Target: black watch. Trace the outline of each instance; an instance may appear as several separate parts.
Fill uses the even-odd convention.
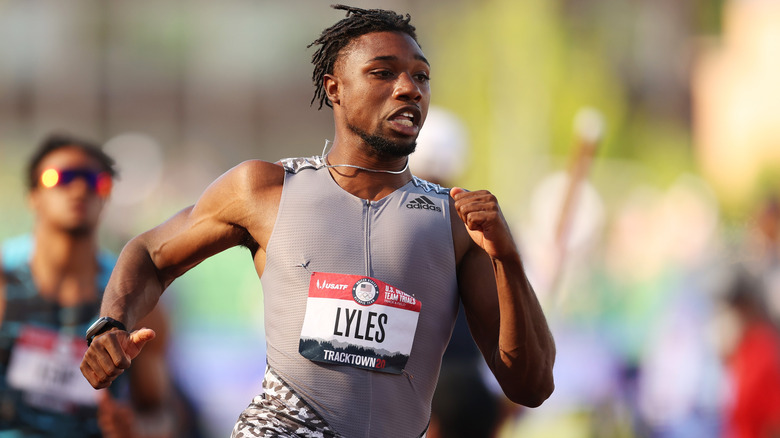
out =
[[[86,339],[88,346],[91,345],[92,340],[99,335],[113,328],[117,328],[126,332],[126,328],[123,323],[112,318],[104,316],[95,321],[89,328],[86,333]]]

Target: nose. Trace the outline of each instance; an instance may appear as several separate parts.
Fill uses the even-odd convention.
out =
[[[77,176],[66,186],[68,191],[75,193],[81,196],[85,195],[90,194],[95,191],[91,187],[89,182],[87,181],[86,177],[81,176]]]
[[[422,98],[422,92],[419,85],[409,73],[401,73],[398,77],[393,95],[394,98],[406,101],[419,102]]]

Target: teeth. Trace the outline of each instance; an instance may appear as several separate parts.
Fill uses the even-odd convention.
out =
[[[411,111],[404,111],[396,116],[394,119],[395,122],[401,125],[406,127],[410,127],[414,126],[414,122],[415,116]]]

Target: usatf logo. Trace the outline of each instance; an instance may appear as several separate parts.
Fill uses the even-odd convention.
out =
[[[439,212],[443,210],[439,207],[433,202],[425,196],[421,196],[406,204],[406,207],[410,209],[421,209],[434,211]]]
[[[352,290],[353,299],[358,303],[362,305],[371,305],[379,298],[379,287],[371,278],[362,278],[355,283]]]

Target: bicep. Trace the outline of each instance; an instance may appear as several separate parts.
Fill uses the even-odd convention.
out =
[[[247,216],[245,210],[247,206],[242,200],[243,196],[228,177],[223,176],[208,187],[195,204],[182,210],[162,224],[144,233],[136,238],[147,248],[150,259],[157,269],[166,285],[205,259],[226,249],[238,245],[247,240],[247,230],[244,223]]]
[[[191,206],[181,211],[164,223],[137,237],[148,250],[151,261],[163,277],[167,279],[166,284],[181,275],[207,258],[222,251],[238,244],[241,240],[244,231],[227,223],[222,222],[212,217],[206,217],[193,213],[195,207]]]

